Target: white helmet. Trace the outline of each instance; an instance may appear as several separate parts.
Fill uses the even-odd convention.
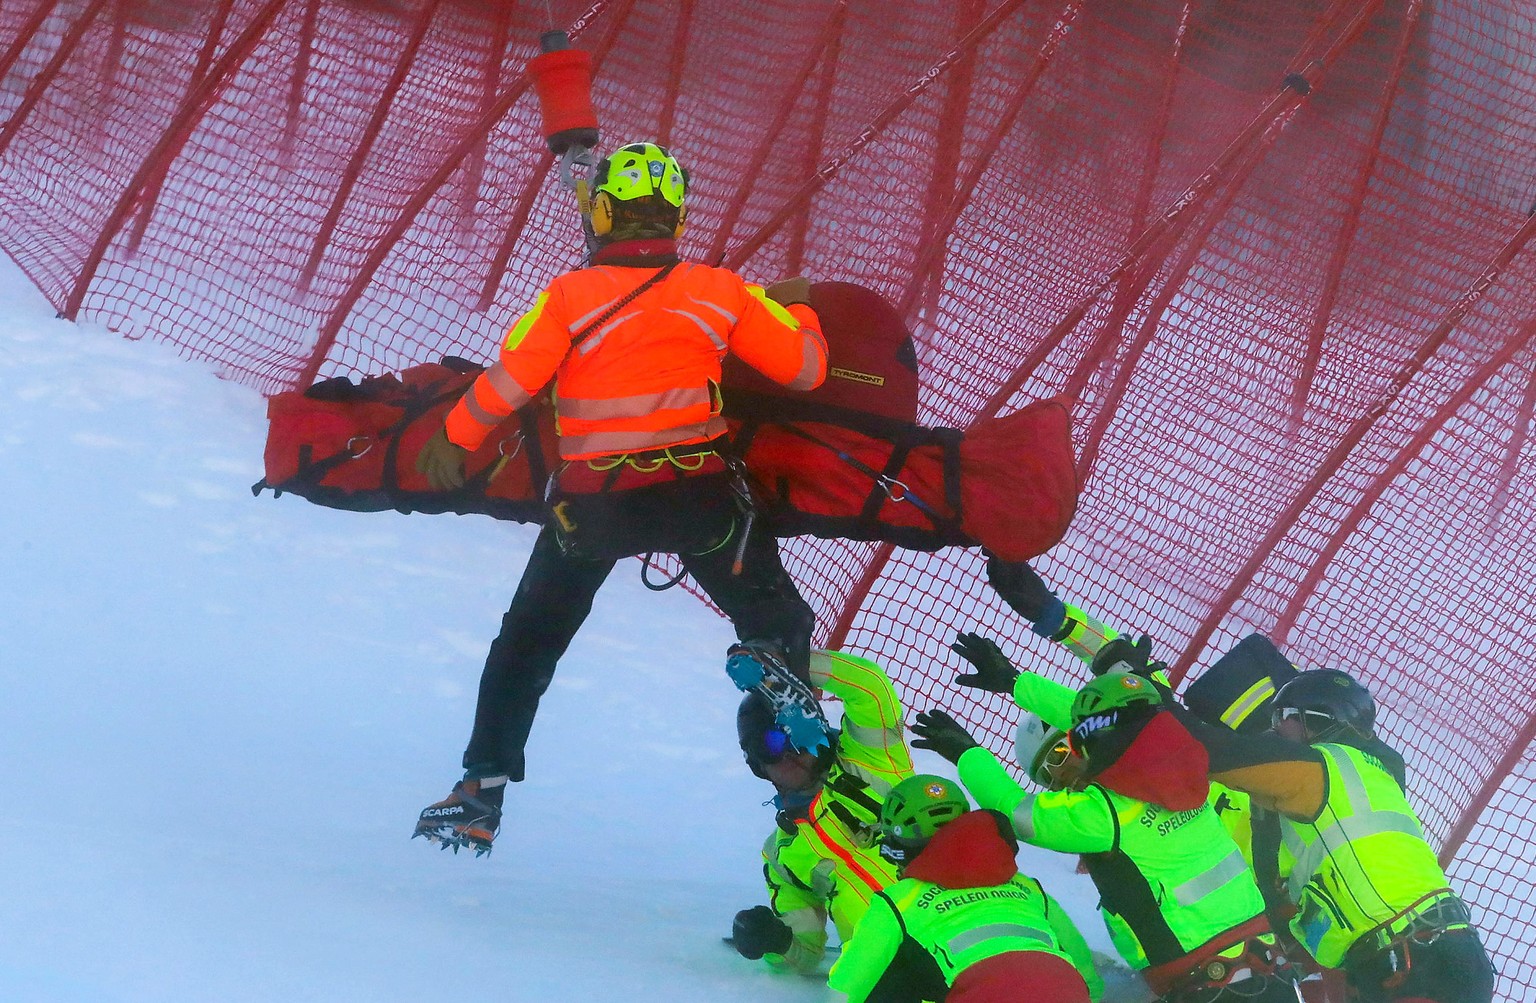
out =
[[[1048,726],[1035,714],[1027,712],[1021,716],[1016,729],[1015,743],[1016,761],[1021,764],[1027,764],[1027,774],[1035,783],[1048,788],[1060,788],[1061,784],[1052,777],[1047,768],[1061,764],[1046,762],[1053,751],[1065,746],[1068,737],[1065,730]]]

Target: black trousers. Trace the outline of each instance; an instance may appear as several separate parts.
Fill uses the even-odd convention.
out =
[[[1403,948],[1399,947],[1357,960],[1352,958],[1345,962],[1351,998],[1359,1003],[1389,1003],[1396,1000],[1424,999],[1444,1003],[1489,1003],[1493,996],[1496,978],[1491,962],[1475,930],[1463,929],[1443,934],[1432,943],[1408,942],[1406,963]],[[1406,966],[1408,974],[1400,983],[1386,989],[1385,984]]]
[[[463,757],[467,779],[505,774],[515,781],[524,779],[526,742],[541,699],[551,682],[557,664],[591,610],[594,597],[620,558],[646,553],[677,553],[685,569],[732,623],[739,639],[774,639],[783,644],[793,667],[805,674],[815,616],[782,566],[775,538],[761,525],[750,532],[740,575],[731,573],[743,526],[728,478],[711,474],[606,494],[570,498],[567,514],[576,529],[567,535],[549,525],[538,536],[499,634],[490,647],[481,678],[473,731]]]

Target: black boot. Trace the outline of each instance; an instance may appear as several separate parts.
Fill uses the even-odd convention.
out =
[[[420,813],[413,837],[422,836],[440,843],[443,849],[453,848],[456,854],[460,848],[473,848],[477,857],[489,853],[499,828],[507,780],[504,776],[487,780],[466,780],[458,782],[446,798],[427,807]]]

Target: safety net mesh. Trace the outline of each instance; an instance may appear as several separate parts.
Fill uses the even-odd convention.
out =
[[[1532,752],[1536,705],[1523,682],[1536,628],[1536,444],[1536,254],[1531,253],[1536,167],[1536,11],[1524,0],[904,0],[900,3],[698,0],[8,0],[0,5],[0,245],[65,314],[163,342],[269,394],[331,375],[384,373],[447,353],[488,360],[501,330],[552,276],[581,260],[575,209],[555,177],[524,68],[540,31],[559,26],[592,55],[605,146],[645,136],[674,147],[693,174],[686,253],[766,282],[793,273],[867,284],[899,306],[918,343],[923,423],[961,427],[1048,395],[1072,394],[1083,497],[1069,535],[1036,566],[1064,596],[1153,638],[1183,681],[1251,630],[1265,631],[1300,665],[1346,668],[1370,684],[1382,708],[1383,733],[1409,757],[1412,795],[1497,956],[1505,1001],[1535,996]],[[785,542],[787,563],[818,610],[822,641],[873,654],[893,671],[909,709],[946,705],[1008,755],[1013,709],[953,688],[955,631],[990,632],[1023,664],[1072,683],[1085,672],[1007,611],[985,584],[979,554],[803,539]]]

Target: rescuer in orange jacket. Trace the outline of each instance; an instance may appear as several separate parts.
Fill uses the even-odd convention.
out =
[[[524,743],[558,660],[587,616],[595,595],[619,558],[649,553],[676,553],[689,574],[730,619],[740,639],[777,642],[793,669],[805,678],[814,616],[783,568],[772,534],[752,528],[728,463],[719,385],[722,361],[729,352],[790,389],[810,390],[826,376],[826,348],[804,278],[787,280],[765,291],[726,269],[679,261],[675,241],[683,227],[687,174],[666,150],[650,142],[623,145],[596,167],[590,228],[599,245],[590,266],[557,276],[507,334],[496,362],[476,380],[417,458],[417,468],[441,491],[464,486],[464,460],[502,420],[550,390],[562,459],[547,488],[549,514],[483,669],[474,726],[463,760],[465,775],[448,797],[422,811],[414,834],[486,853],[498,829],[506,782],[524,779]]]

